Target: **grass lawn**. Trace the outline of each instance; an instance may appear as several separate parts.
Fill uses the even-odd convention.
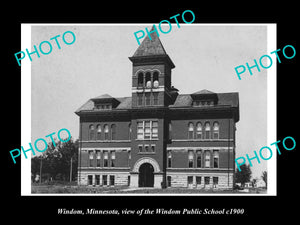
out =
[[[221,194],[265,194],[267,193],[266,189],[249,189],[249,192],[243,193],[237,191],[227,190],[199,189],[177,188],[155,189],[157,188],[128,188],[127,186],[109,187],[102,187],[82,186],[78,186],[73,183],[63,183],[59,184],[32,184],[32,194],[38,194],[42,193],[47,194],[64,194],[68,193],[77,194],[123,194],[157,194],[214,194],[212,193]]]

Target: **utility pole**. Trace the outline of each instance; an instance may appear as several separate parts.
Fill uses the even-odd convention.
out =
[[[70,170],[70,183],[72,180],[72,157],[71,157]]]
[[[41,156],[40,169],[40,179],[39,182],[41,186],[42,174],[42,158]]]

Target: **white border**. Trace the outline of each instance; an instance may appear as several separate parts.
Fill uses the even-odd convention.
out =
[[[277,158],[268,161],[267,165],[268,171],[268,190],[267,194],[202,194],[170,194],[166,193],[162,194],[31,194],[31,161],[28,151],[28,157],[26,160],[21,152],[21,196],[100,196],[177,196],[267,196],[271,195],[273,196],[277,194],[277,182],[276,177],[277,171],[276,164]],[[26,59],[21,61],[21,145],[24,146],[25,150],[29,148],[29,143],[31,143],[31,65],[30,60]],[[277,130],[276,120],[276,63],[273,63],[272,67],[269,68],[267,72],[268,79],[267,86],[267,102],[268,106],[267,121],[268,143],[272,143],[276,141],[276,128]],[[151,26],[154,24],[75,24],[47,24],[49,23],[39,24],[34,23],[30,24],[24,22],[21,26],[21,49],[23,50],[27,48],[30,49],[31,43],[31,26],[37,25],[40,26],[108,26]],[[198,24],[181,24],[181,26],[267,26],[267,46],[268,54],[272,51],[276,50],[276,24],[272,23],[264,23],[260,24],[244,23],[237,24],[233,23],[221,24]]]

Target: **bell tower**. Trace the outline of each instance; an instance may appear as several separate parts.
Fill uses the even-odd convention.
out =
[[[132,107],[136,108],[145,107],[151,107],[168,106],[174,102],[178,94],[178,90],[171,85],[171,71],[175,66],[171,59],[167,54],[153,26],[149,34],[152,37],[146,36],[139,47],[138,47],[133,56],[129,58],[133,64],[132,77]]]

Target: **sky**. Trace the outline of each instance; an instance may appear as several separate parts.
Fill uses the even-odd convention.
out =
[[[48,25],[35,24],[31,28],[31,45],[38,45],[43,41],[50,41],[53,48],[51,54],[39,56],[32,55],[31,70],[31,142],[66,127],[76,140],[79,133],[79,118],[74,112],[89,99],[104,94],[108,94],[114,97],[120,97],[131,96],[131,86],[132,64],[128,58],[133,55],[138,46],[133,32],[152,28],[152,24],[104,25]],[[168,34],[160,33],[160,39],[166,51],[176,66],[172,71],[172,84],[178,89],[180,94],[190,94],[203,89],[218,93],[231,92],[239,92],[240,120],[236,125],[236,157],[245,156],[246,152],[250,156],[254,156],[253,151],[269,145],[267,141],[267,70],[262,69],[260,73],[254,68],[252,77],[246,72],[242,77],[242,81],[237,78],[234,68],[247,62],[251,65],[255,64],[252,59],[259,59],[262,55],[267,54],[267,25],[216,25],[208,24],[204,25],[194,24],[187,25],[183,24],[179,28],[174,23],[172,29]],[[261,161],[261,165],[254,162],[252,169],[253,177],[260,177],[262,171],[266,170],[267,161]],[[77,38],[72,45],[67,45],[60,39],[65,31],[72,31]],[[61,49],[57,48],[56,43],[49,38],[60,35],[58,39]],[[46,44],[43,51],[47,50]]]

